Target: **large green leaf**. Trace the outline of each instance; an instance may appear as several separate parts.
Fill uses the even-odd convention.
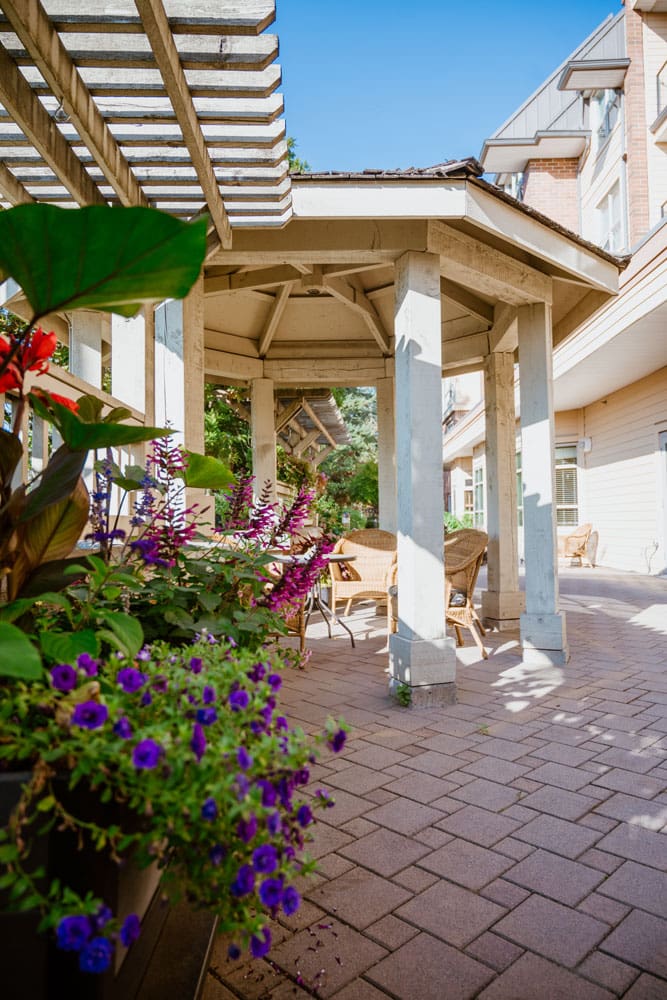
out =
[[[98,616],[108,626],[108,630],[98,630],[98,636],[105,638],[124,653],[128,658],[133,658],[142,646],[144,636],[142,627],[137,619],[123,612],[103,612]]]
[[[185,297],[198,276],[205,254],[207,226],[206,217],[189,224],[153,209],[91,206],[73,210],[42,204],[25,204],[0,213],[0,270],[20,284],[33,312],[33,321],[54,311],[87,308],[133,316],[145,301]]]
[[[43,654],[50,659],[62,663],[68,663],[72,664],[81,653],[87,652],[93,656],[97,656],[99,652],[99,644],[93,629],[85,629],[78,632],[62,632],[52,631],[40,633],[38,637]]]
[[[24,633],[17,627],[9,623],[0,621],[0,676],[12,677],[23,680],[37,680],[42,676],[43,670],[40,655]]]
[[[68,559],[59,559],[46,562],[38,566],[29,574],[20,587],[19,594],[21,598],[33,597],[46,599],[49,593],[77,583],[89,573],[89,568],[81,564],[81,560],[86,557],[82,554]]]
[[[69,555],[76,544],[88,520],[89,506],[89,495],[83,479],[79,479],[74,489],[67,498],[57,503],[52,504],[26,524],[21,525],[21,536],[22,550],[19,559],[24,559],[31,569],[44,562],[61,559]]]
[[[29,398],[38,413],[55,423],[65,443],[71,451],[83,451],[132,444],[167,436],[173,433],[171,429],[102,422],[86,422],[66,407],[52,400],[47,411],[43,403],[32,393]]]
[[[187,451],[188,463],[184,476],[186,485],[193,488],[199,488],[215,490],[224,489],[232,483],[235,477],[226,464],[217,458]]]
[[[26,522],[36,516],[52,504],[66,499],[76,487],[82,472],[86,458],[86,451],[72,451],[64,444],[52,456],[42,476],[38,486],[27,494],[25,507],[19,519]]]

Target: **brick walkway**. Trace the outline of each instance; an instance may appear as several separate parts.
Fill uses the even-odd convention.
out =
[[[465,1000],[601,1000],[621,995],[631,1000],[665,1000],[667,989],[667,580],[570,568],[560,578],[572,657],[564,671],[523,672],[514,635],[488,634],[489,661],[481,661],[469,639],[459,653],[457,706],[416,711],[395,706],[387,697],[385,623],[365,604],[352,619],[357,651],[342,634],[329,641],[321,624],[308,629],[312,657],[306,670],[288,676],[283,701],[292,721],[311,731],[320,730],[326,714],[342,715],[353,728],[344,753],[318,764],[312,790],[323,785],[336,794],[336,807],[321,814],[310,853],[318,859],[318,874],[301,887],[305,897],[299,914],[275,926],[272,962],[228,963],[224,939],[216,945],[203,999],[335,997],[339,1000]]]

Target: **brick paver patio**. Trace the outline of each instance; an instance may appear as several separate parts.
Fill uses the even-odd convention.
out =
[[[344,753],[317,764],[310,792],[321,786],[335,793],[337,807],[321,813],[310,854],[318,858],[318,874],[303,883],[304,902],[298,914],[275,925],[271,962],[233,963],[226,959],[226,941],[219,939],[205,985],[204,1000],[287,1000],[315,995],[343,1000],[468,1000],[600,1000],[620,996],[633,1000],[667,999],[667,581],[600,570],[566,569],[560,578],[572,657],[566,668],[530,672],[521,667],[515,634],[488,634],[489,661],[482,662],[470,640],[459,652],[457,706],[418,710],[399,708],[387,696],[385,623],[367,603],[350,619],[358,642],[354,651],[344,633],[329,641],[321,624],[309,627],[310,663],[286,679],[284,701],[292,721],[317,732],[328,714],[343,716],[352,728]]]

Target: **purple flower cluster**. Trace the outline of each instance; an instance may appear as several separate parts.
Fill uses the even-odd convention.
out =
[[[135,693],[143,687],[148,679],[147,675],[132,667],[128,667],[119,671],[116,678],[118,685],[122,688],[125,693]]]
[[[79,952],[79,966],[82,972],[97,974],[105,972],[110,967],[114,948],[112,941],[100,934],[113,916],[108,908],[102,905],[94,916],[74,915],[64,917],[59,923],[56,930],[57,945],[61,950]],[[123,946],[128,947],[140,936],[140,922],[136,914],[130,914],[125,920],[120,929],[119,936]]]
[[[102,727],[108,718],[108,711],[107,706],[94,701],[87,701],[78,704],[75,708],[72,717],[72,724],[84,728],[92,730]]]
[[[132,761],[135,769],[152,769],[156,767],[160,760],[164,752],[160,744],[151,739],[144,739],[135,746],[132,755]]]

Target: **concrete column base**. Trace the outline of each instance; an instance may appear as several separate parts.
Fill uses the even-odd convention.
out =
[[[537,665],[563,665],[569,661],[569,650],[567,642],[565,617],[562,613],[542,614],[526,613],[521,615],[520,626],[524,662]]]
[[[415,708],[425,708],[456,704],[457,700],[456,683],[447,683],[417,686],[410,689],[411,697],[408,707]],[[390,694],[395,696],[402,682],[390,677],[389,688]]]
[[[389,641],[389,670],[391,679],[397,683],[406,684],[413,688],[433,685],[454,684],[456,672],[456,656],[454,639],[448,636],[426,640],[407,639],[398,634],[391,634]]]
[[[483,591],[482,596],[482,604],[481,617],[485,626],[500,631],[518,630],[520,626],[520,618],[525,610],[525,594],[520,591]]]

